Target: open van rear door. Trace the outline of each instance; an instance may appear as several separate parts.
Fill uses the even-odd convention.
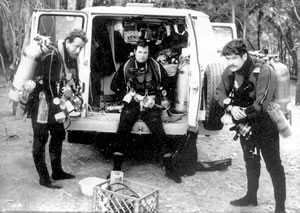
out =
[[[200,121],[203,125],[205,131],[201,130],[205,135],[209,135],[213,132],[209,133],[207,131],[212,131],[221,130],[224,125],[221,121],[221,117],[223,114],[223,109],[219,107],[216,98],[216,89],[221,79],[222,74],[227,65],[225,58],[220,55],[223,48],[226,43],[237,37],[236,28],[233,23],[211,23],[213,32],[212,36],[214,40],[215,44],[215,50],[217,54],[217,60],[213,63],[209,64],[205,69],[203,81],[203,93],[201,97],[203,98],[202,103],[202,109],[199,110],[205,111],[205,118],[200,119]]]
[[[187,18],[187,23],[190,29],[189,33],[191,37],[190,38],[190,49],[191,55],[190,64],[189,87],[188,123],[188,126],[198,128],[199,112],[201,99],[201,95],[203,84],[203,77],[205,69],[208,65],[216,60],[217,56],[214,37],[211,25],[209,18],[198,17],[198,13],[192,13]]]
[[[30,36],[29,42],[33,40],[38,35],[50,37],[51,42],[55,43],[59,40],[64,40],[67,35],[74,29],[81,29],[87,33],[88,16],[86,12],[79,11],[61,10],[35,10],[32,15],[32,20]],[[89,41],[85,47],[80,53],[78,63],[79,77],[81,82],[84,82],[85,86],[88,87],[90,69],[89,71],[87,64],[89,63],[85,59],[87,54],[91,54],[87,50],[90,43]],[[82,95],[85,102],[88,98],[88,92],[86,89]]]

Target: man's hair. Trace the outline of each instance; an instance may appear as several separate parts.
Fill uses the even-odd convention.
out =
[[[247,46],[243,39],[233,39],[224,46],[221,53],[222,56],[235,55],[239,55],[241,56],[249,51],[247,51]]]
[[[139,39],[136,44],[136,50],[138,46],[143,47],[143,48],[149,46],[149,43],[144,39]]]
[[[72,43],[73,42],[76,37],[77,39],[77,37],[82,39],[86,44],[88,40],[86,34],[83,30],[79,29],[74,29],[74,30],[69,33],[69,34],[65,39],[65,41],[69,40]]]

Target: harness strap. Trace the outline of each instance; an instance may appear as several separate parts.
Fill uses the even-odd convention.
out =
[[[261,68],[262,67],[258,66],[254,68],[252,72],[254,76],[256,81],[258,80],[258,77],[260,73],[261,69]]]
[[[148,63],[148,68],[152,73],[155,77],[156,80],[157,78],[157,87],[160,87],[161,83],[161,71],[159,63],[154,60],[153,58],[149,58]],[[123,67],[123,73],[124,77],[125,85],[127,85],[128,77],[128,69],[133,66],[135,66],[135,58],[132,58],[126,61]]]
[[[58,47],[59,53],[61,57],[60,57],[62,61],[63,66],[61,66],[60,77],[66,77],[66,74],[69,73],[70,73],[70,71],[67,67],[65,61],[65,57],[63,44],[63,40],[59,40],[58,43]]]

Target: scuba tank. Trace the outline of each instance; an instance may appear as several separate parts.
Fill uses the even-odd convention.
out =
[[[44,124],[48,122],[48,115],[49,107],[47,102],[46,99],[45,91],[44,93],[43,91],[39,93],[39,105],[38,109],[37,122],[43,124]]]
[[[276,75],[276,86],[274,102],[280,105],[280,108],[284,114],[285,113],[288,112],[287,105],[291,102],[290,89],[290,74],[287,66],[282,63],[278,62],[273,62],[269,64],[273,67]]]
[[[177,90],[175,108],[176,112],[186,112],[187,108],[187,103],[188,85],[188,75],[190,67],[189,64],[189,60],[188,58],[184,58],[186,59],[181,63],[180,63],[178,67],[178,71],[177,86],[176,85]]]
[[[40,56],[45,52],[49,50],[50,45],[50,41],[48,37],[37,36],[29,45],[25,47],[22,53],[21,60],[13,80],[12,87],[10,90],[8,96],[9,94],[10,99],[16,102],[19,102],[20,95],[22,92],[24,83],[29,80],[32,80],[34,76],[35,72]]]

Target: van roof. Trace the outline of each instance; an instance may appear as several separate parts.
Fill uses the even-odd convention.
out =
[[[127,6],[93,6],[95,7],[90,7],[82,9],[82,11],[89,12],[92,14],[103,14],[122,15],[120,14],[129,15],[148,15],[167,16],[174,17],[179,16],[177,17],[187,16],[189,13],[193,16],[203,17],[208,18],[208,15],[202,12],[197,11],[195,10],[185,9],[167,8],[149,7]]]

